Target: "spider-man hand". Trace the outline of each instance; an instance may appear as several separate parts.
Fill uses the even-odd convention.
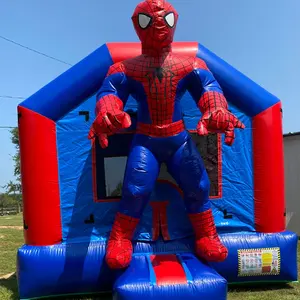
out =
[[[117,97],[113,95],[106,95],[97,102],[96,109],[96,118],[91,127],[88,137],[89,139],[93,139],[98,136],[101,147],[104,148],[108,147],[108,137],[116,133],[122,129],[127,128],[131,126],[131,118],[127,113],[123,111],[123,102]]]
[[[228,110],[228,105],[226,100],[224,96],[217,92],[206,92],[201,98],[199,102],[199,107],[203,115],[199,122],[197,126],[197,133],[200,135],[207,135],[210,133],[225,133],[225,143],[230,146],[233,144],[235,136],[234,132],[235,128],[244,129],[245,125],[234,115]]]

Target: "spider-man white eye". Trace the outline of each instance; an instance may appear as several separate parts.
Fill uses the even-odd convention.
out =
[[[139,14],[138,17],[139,26],[143,29],[145,29],[150,25],[152,18],[149,16],[145,14]]]
[[[165,16],[165,20],[169,27],[170,25],[171,29],[175,24],[175,16],[173,12],[170,13],[169,13]]]

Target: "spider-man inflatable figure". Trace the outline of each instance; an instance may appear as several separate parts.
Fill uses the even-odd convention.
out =
[[[91,140],[97,135],[102,148],[108,147],[108,137],[131,125],[131,118],[123,109],[129,95],[133,96],[138,104],[138,121],[135,135],[127,162],[119,211],[114,222],[107,245],[106,260],[109,267],[113,269],[125,268],[130,264],[133,250],[131,241],[144,209],[147,204],[159,173],[161,163],[166,163],[168,170],[184,193],[185,206],[196,236],[195,249],[197,255],[208,261],[222,262],[227,256],[227,250],[218,237],[209,200],[209,180],[201,157],[183,123],[180,102],[182,95],[188,90],[203,115],[196,128],[199,135],[206,135],[211,132],[225,132],[225,143],[231,145],[234,140],[234,129],[245,127],[235,116],[228,111],[228,104],[219,85],[203,61],[195,57],[176,55],[172,52],[172,43],[178,17],[176,10],[168,3],[163,0],[147,0],[137,5],[132,18],[133,23],[142,45],[142,54],[137,57],[112,65],[97,96],[96,117],[89,134]]]

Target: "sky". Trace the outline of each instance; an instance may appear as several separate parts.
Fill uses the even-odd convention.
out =
[[[300,20],[299,16],[300,0],[209,0],[170,0],[180,14],[175,41],[196,41],[201,43],[247,76],[282,100],[284,113],[283,125],[285,133],[300,131],[299,113],[300,109],[300,100],[297,95],[300,76]],[[74,65],[106,42],[125,41],[138,41],[130,19],[135,7],[141,0],[84,0],[32,0],[20,1],[0,0],[0,36],[11,40]],[[61,63],[20,47],[0,37],[0,96],[28,97],[68,69],[69,65]],[[9,130],[0,128],[0,187],[13,179],[13,165],[12,156],[16,152],[10,140]],[[0,97],[0,126],[17,126],[17,105],[21,100]]]

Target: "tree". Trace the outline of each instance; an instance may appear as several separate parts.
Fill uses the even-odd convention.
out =
[[[16,182],[10,181],[5,185],[6,193],[10,195],[14,195],[14,197],[20,198],[20,196],[22,191],[21,182],[21,176],[20,157],[19,136],[18,127],[14,128],[10,131],[11,135],[11,142],[14,144],[16,151],[15,155],[13,156],[14,166],[14,175],[16,179]]]
[[[17,204],[15,200],[13,198],[6,194],[0,194],[0,207],[5,207],[13,205],[16,205]]]

